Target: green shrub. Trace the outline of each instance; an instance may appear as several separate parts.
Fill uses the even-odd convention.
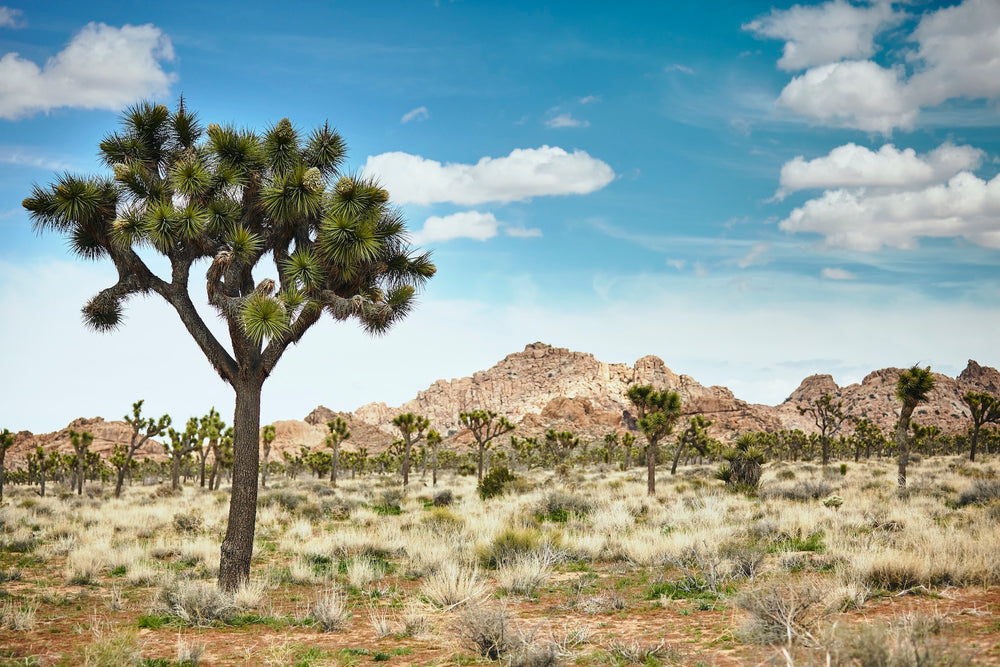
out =
[[[533,528],[521,528],[509,527],[498,534],[489,545],[479,550],[478,556],[482,566],[494,569],[498,567],[501,563],[513,561],[517,556],[533,552],[540,547],[542,539],[541,532]]]
[[[504,466],[496,466],[487,472],[477,486],[477,490],[482,500],[486,500],[503,494],[506,486],[515,480],[515,476]]]
[[[573,514],[582,516],[586,515],[593,509],[590,500],[584,497],[559,491],[551,491],[543,500],[534,515],[540,521],[566,522]]]
[[[454,497],[453,492],[449,489],[444,489],[435,493],[432,500],[432,504],[437,507],[443,507],[450,506],[454,501]]]

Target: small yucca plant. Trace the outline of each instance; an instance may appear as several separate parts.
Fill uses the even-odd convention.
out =
[[[725,482],[727,486],[731,489],[748,493],[756,493],[759,488],[762,466],[765,461],[765,455],[758,443],[756,434],[748,433],[739,437],[734,446],[723,455],[727,462],[722,465],[716,474],[717,478]]]

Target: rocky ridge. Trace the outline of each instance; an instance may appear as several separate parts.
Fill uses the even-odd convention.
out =
[[[303,420],[275,421],[277,436],[272,448],[272,460],[280,460],[281,451],[298,452],[300,446],[323,447],[327,422],[338,416],[346,420],[353,436],[341,445],[346,452],[363,445],[374,454],[386,448],[398,435],[390,420],[404,411],[429,416],[433,427],[446,436],[446,445],[463,446],[472,438],[460,425],[458,413],[479,408],[492,409],[519,425],[518,435],[539,435],[549,428],[571,430],[585,438],[595,439],[610,431],[623,432],[635,424],[625,392],[632,384],[649,384],[681,394],[685,415],[703,414],[714,422],[709,432],[716,438],[729,439],[740,433],[757,430],[800,429],[808,433],[818,430],[809,415],[801,415],[797,409],[828,392],[842,401],[846,415],[869,419],[887,431],[894,426],[900,405],[893,395],[901,369],[887,368],[870,372],[861,382],[840,388],[829,374],[806,377],[784,402],[776,406],[752,404],[736,398],[728,388],[717,386],[705,387],[689,376],[676,374],[657,356],[642,356],[634,365],[602,363],[592,355],[533,342],[521,352],[510,354],[491,368],[461,379],[439,380],[398,407],[373,402],[351,413],[335,412],[320,405]],[[936,386],[928,402],[920,405],[913,415],[917,424],[937,426],[947,433],[964,431],[969,423],[969,412],[960,397],[969,390],[1000,394],[1000,371],[971,360],[957,379],[935,373]],[[128,443],[132,431],[126,423],[99,418],[75,420],[58,432],[36,435],[26,431],[19,432],[8,462],[16,462],[37,446],[70,452],[68,429],[87,430],[95,434],[94,450],[107,457],[115,443]],[[164,459],[161,443],[151,439],[136,456]]]

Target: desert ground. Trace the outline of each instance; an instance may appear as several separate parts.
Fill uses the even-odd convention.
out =
[[[911,464],[909,488],[898,492],[893,459],[822,466],[812,463],[766,463],[759,495],[728,492],[710,466],[683,466],[675,477],[660,469],[656,497],[647,496],[644,469],[518,470],[502,495],[483,500],[474,477],[444,473],[435,487],[416,473],[405,491],[396,475],[371,475],[338,481],[274,477],[260,493],[252,581],[235,595],[222,593],[214,586],[228,503],[228,486],[213,492],[189,484],[176,493],[167,484],[133,485],[115,500],[108,485],[89,484],[81,497],[55,484],[40,498],[34,487],[7,485],[0,511],[0,665],[415,665],[487,664],[538,665],[933,665],[1000,664],[1000,462],[988,458],[971,465],[961,457],[926,457]]]

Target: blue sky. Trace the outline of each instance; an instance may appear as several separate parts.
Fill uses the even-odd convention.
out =
[[[233,401],[166,306],[151,300],[132,304],[126,328],[111,337],[89,333],[79,321],[79,306],[115,278],[109,266],[75,261],[57,236],[36,237],[20,204],[34,183],[48,183],[59,171],[95,172],[97,145],[126,105],[143,98],[173,105],[181,92],[203,120],[261,128],[286,116],[304,130],[329,119],[350,145],[349,169],[376,174],[407,213],[415,241],[432,250],[439,269],[412,317],[387,336],[373,341],[348,325],[324,322],[285,358],[265,387],[263,420],[300,418],[318,403],[348,411],[374,399],[397,405],[437,379],[468,375],[537,340],[592,353],[605,362],[631,362],[648,353],[705,384],[724,384],[750,402],[778,403],[809,373],[832,373],[840,384],[859,381],[870,369],[922,363],[954,376],[970,358],[996,366],[1000,315],[1000,112],[1000,4],[993,0],[955,2],[685,3],[480,3],[439,1],[389,3],[201,3],[110,3],[38,2],[0,6],[0,301],[7,325],[0,328],[0,373],[6,379],[0,426],[38,431],[60,427],[76,416],[120,417],[137,397],[178,420]]]

